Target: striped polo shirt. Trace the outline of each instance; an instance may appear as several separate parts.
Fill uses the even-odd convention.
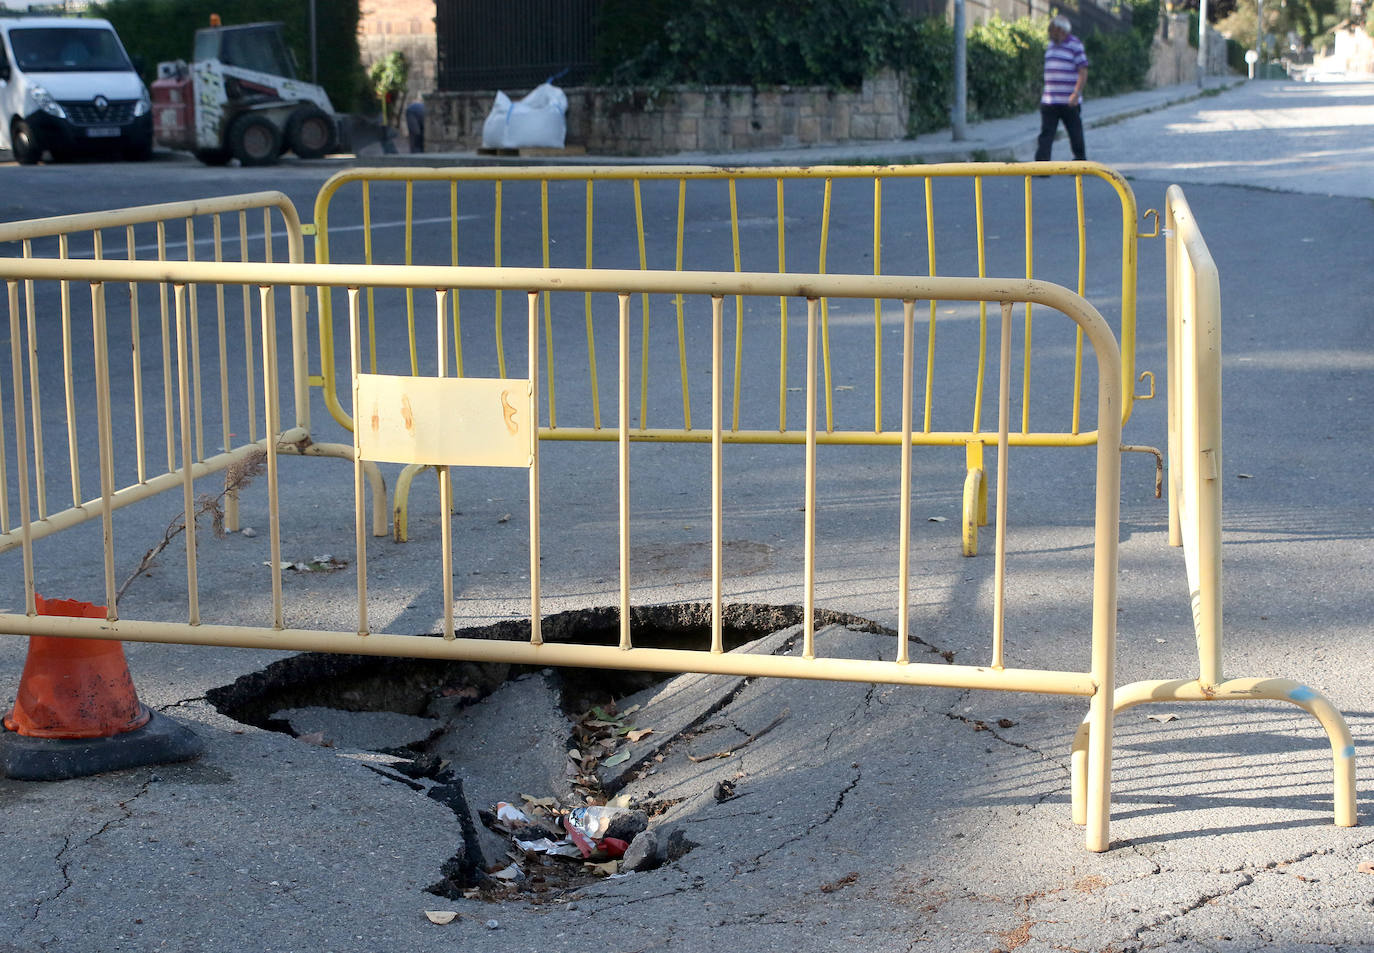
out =
[[[1046,105],[1067,104],[1075,86],[1078,69],[1088,67],[1088,59],[1082,43],[1076,36],[1068,34],[1062,43],[1050,42],[1045,52],[1044,63],[1044,88],[1040,102]]]

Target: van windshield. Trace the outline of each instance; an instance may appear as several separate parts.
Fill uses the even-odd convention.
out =
[[[89,28],[46,27],[13,29],[9,33],[17,66],[25,72],[94,72],[131,70],[132,66],[113,32],[105,29]]]

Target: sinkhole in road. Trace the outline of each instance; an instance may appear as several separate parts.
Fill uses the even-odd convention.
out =
[[[581,668],[542,669],[506,664],[318,653],[289,656],[206,694],[215,709],[239,722],[292,735],[307,743],[371,753],[364,764],[384,777],[425,794],[454,811],[463,839],[429,890],[439,896],[551,902],[630,863],[643,870],[676,861],[692,846],[678,830],[656,829],[658,820],[675,804],[649,798],[629,803],[617,794],[630,777],[604,769],[633,730],[630,700],[676,674]],[[537,852],[516,846],[515,840],[562,839],[574,809],[608,805],[626,809],[628,828],[619,839],[632,843],[645,831],[647,840],[621,862],[599,850],[587,857]],[[631,608],[631,630],[635,646],[702,650],[710,645],[711,607],[703,602]],[[797,605],[734,604],[723,607],[722,622],[726,650],[800,626],[805,614]],[[541,627],[545,642],[614,645],[619,641],[619,609],[603,607],[568,611],[542,618]],[[459,630],[459,638],[527,641],[530,627],[526,618]],[[836,623],[864,631],[886,632],[880,625],[853,615],[817,609],[816,626]],[[726,702],[724,698],[673,730],[678,737],[690,734]],[[504,820],[496,809],[498,798],[528,811],[530,824]],[[659,746],[672,744],[660,727]]]

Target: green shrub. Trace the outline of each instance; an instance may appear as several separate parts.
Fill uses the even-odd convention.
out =
[[[1042,85],[1045,32],[1040,24],[1027,19],[1008,21],[994,18],[970,28],[967,35],[967,77],[970,120],[998,118],[1034,110],[1038,103]]]
[[[157,62],[191,58],[195,30],[208,26],[210,13],[223,13],[226,25],[266,21],[282,21],[285,43],[294,52],[302,78],[309,80],[310,66],[309,0],[238,0],[231,4],[218,0],[107,0],[92,4],[90,13],[110,20],[147,81],[154,80]],[[359,10],[357,1],[317,3],[316,36],[319,85],[324,87],[336,109],[346,111],[354,109],[367,99],[367,81],[362,69],[357,37]]]
[[[904,74],[910,99],[909,136],[948,127],[953,93],[953,30],[942,16],[916,20],[903,14],[892,0],[636,0],[603,0],[598,21],[597,70],[600,81],[615,85],[656,88],[672,85],[796,85],[853,88],[882,67]],[[993,20],[969,27],[967,38],[968,113],[971,119],[991,119],[1035,110],[1041,90],[1047,24],[1042,19]],[[1100,96],[1143,87],[1149,66],[1150,45],[1159,19],[1160,0],[1123,0],[1132,17],[1130,30],[1083,37],[1090,60],[1088,94]]]

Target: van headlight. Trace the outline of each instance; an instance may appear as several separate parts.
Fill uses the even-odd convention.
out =
[[[68,118],[64,109],[49,93],[46,89],[40,86],[34,86],[31,90],[31,96],[36,107],[42,111],[64,120]]]
[[[136,104],[134,110],[134,116],[137,118],[145,115],[151,112],[151,101],[148,93],[146,90],[141,93],[140,98]]]

